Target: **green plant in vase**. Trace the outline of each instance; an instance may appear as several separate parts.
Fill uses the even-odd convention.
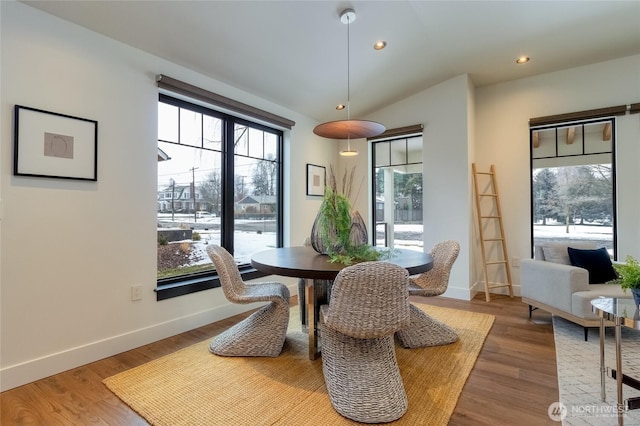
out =
[[[326,240],[331,242],[329,248],[334,250],[339,251],[348,246],[350,237],[352,219],[350,202],[346,196],[337,193],[330,187],[326,187],[325,192],[324,199],[319,211],[319,224],[322,237]]]
[[[342,183],[342,193],[338,192],[332,165],[330,171],[330,183],[325,189],[324,198],[314,223],[311,240],[315,250],[328,255],[330,261],[349,265],[355,262],[377,260],[385,254],[368,245],[366,239],[366,229],[358,228],[359,224],[354,223],[354,215],[360,216],[357,212],[353,212],[349,197],[354,171],[347,177],[346,170]]]
[[[636,306],[640,304],[640,263],[630,255],[625,258],[625,263],[616,263],[613,265],[619,277],[610,283],[619,284],[624,291],[631,290]]]

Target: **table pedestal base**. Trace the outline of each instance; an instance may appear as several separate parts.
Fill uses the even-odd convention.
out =
[[[309,359],[314,360],[319,356],[318,350],[317,327],[317,320],[318,316],[315,311],[315,290],[313,280],[309,279],[305,279],[305,288],[306,316],[308,332],[308,337]]]
[[[309,359],[314,360],[318,358],[320,354],[320,350],[318,342],[319,330],[318,324],[319,318],[320,306],[329,302],[333,280],[305,279],[299,280],[299,302],[301,313],[301,322],[303,330],[307,329],[309,344]],[[304,286],[304,291],[300,291],[302,286]]]

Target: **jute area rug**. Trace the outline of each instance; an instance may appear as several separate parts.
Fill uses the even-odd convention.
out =
[[[153,425],[322,425],[358,424],[337,414],[331,405],[324,382],[321,359],[308,360],[307,334],[301,332],[297,307],[292,309],[290,315],[291,320],[284,349],[278,358],[237,358],[215,356],[208,351],[208,340],[103,380],[106,386],[128,405]],[[407,414],[392,424],[423,425],[446,425],[455,407],[459,396],[494,321],[494,316],[425,305],[417,305],[426,312],[456,329],[460,337],[458,342],[446,346],[408,350],[396,345],[396,352],[409,403]]]
[[[562,420],[562,424],[568,426],[608,426],[617,424],[617,414],[614,410],[617,402],[616,381],[610,377],[606,377],[606,402],[601,402],[600,391],[600,362],[598,329],[589,329],[588,342],[584,341],[583,327],[559,317],[554,316],[553,321],[560,401],[566,408],[566,415]],[[622,347],[623,373],[640,379],[640,331],[622,327]],[[605,365],[608,370],[616,367],[614,327],[607,327],[605,334]],[[640,410],[625,412],[624,421],[625,426],[640,426]],[[623,398],[640,397],[640,392],[623,384]]]

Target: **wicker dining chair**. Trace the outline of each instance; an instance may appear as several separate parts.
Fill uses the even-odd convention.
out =
[[[265,306],[261,308],[245,319],[215,337],[210,344],[209,350],[215,354],[225,356],[254,356],[275,357],[279,355],[284,344],[289,321],[289,290],[283,283],[273,282],[245,283],[231,254],[225,249],[217,245],[208,245],[207,252],[216,268],[224,294],[230,302],[242,304],[257,302],[270,302]]]
[[[321,306],[320,322],[322,341],[322,356],[323,372],[330,400],[335,410],[344,417],[360,422],[370,423],[389,422],[400,418],[407,410],[408,402],[395,354],[394,332],[409,324],[408,272],[401,267],[385,262],[364,262],[343,268],[334,281],[329,305]]]
[[[432,249],[430,253],[433,258],[433,268],[415,278],[410,278],[409,291],[410,295],[429,297],[437,296],[444,293],[448,286],[450,274],[453,264],[457,258],[461,247],[456,241],[447,240],[436,244]],[[396,335],[401,345],[406,348],[413,348],[444,345],[452,343],[458,340],[456,332],[449,326],[431,317],[412,304],[410,308],[411,325],[397,332]]]

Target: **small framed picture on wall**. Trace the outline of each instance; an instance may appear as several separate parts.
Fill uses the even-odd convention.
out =
[[[311,164],[307,164],[307,186],[306,195],[311,196],[324,196],[325,187],[326,183],[326,167]]]
[[[97,121],[23,106],[16,105],[14,120],[15,124],[14,145],[14,176],[24,176],[86,180],[97,181]]]

